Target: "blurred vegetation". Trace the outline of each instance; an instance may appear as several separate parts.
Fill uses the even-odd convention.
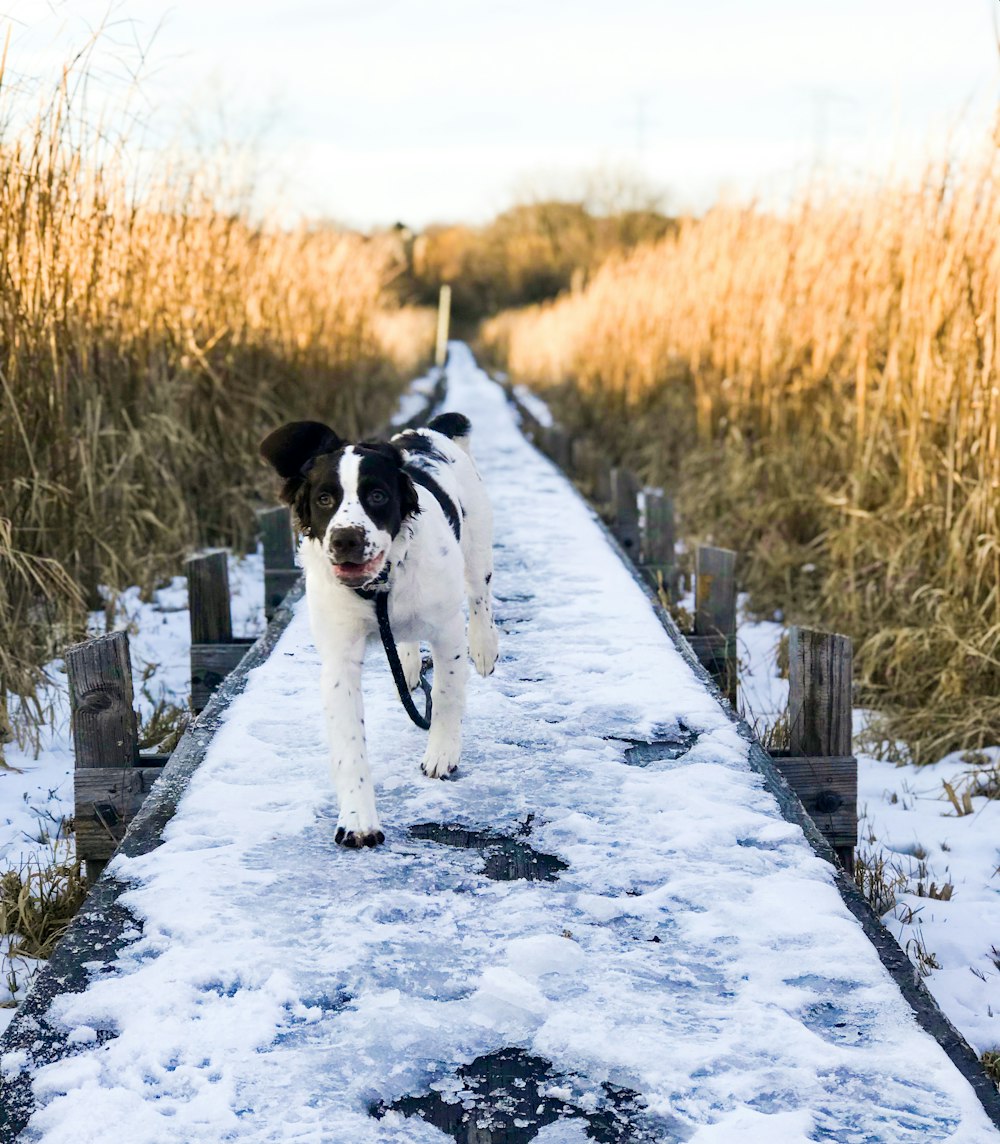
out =
[[[688,542],[720,543],[741,553],[740,574],[756,613],[845,632],[854,638],[859,701],[885,712],[884,741],[904,740],[917,762],[1000,742],[1000,226],[1000,133],[980,157],[964,166],[934,165],[909,187],[888,183],[850,192],[818,187],[782,216],[754,208],[721,207],[683,223],[665,239],[604,262],[583,289],[538,305],[504,312],[483,325],[482,345],[514,378],[540,387],[570,429],[595,435],[611,457],[675,492]]]
[[[85,631],[86,608],[99,605],[99,586],[149,585],[177,570],[186,552],[201,544],[246,545],[253,533],[253,506],[273,497],[272,480],[257,457],[257,443],[268,429],[295,416],[326,419],[347,436],[370,432],[387,418],[407,377],[429,360],[434,314],[400,306],[387,285],[399,270],[394,243],[312,225],[289,229],[253,219],[217,171],[163,168],[158,182],[137,195],[129,172],[127,141],[112,140],[75,117],[65,83],[27,131],[0,140],[0,759],[5,739],[30,739],[47,715],[39,701],[43,664]]]
[[[612,254],[664,236],[673,230],[675,223],[653,206],[630,207],[602,213],[582,201],[545,200],[522,203],[503,212],[485,226],[446,225],[430,226],[410,243],[410,265],[396,285],[404,301],[418,305],[435,305],[441,284],[448,283],[452,286],[452,315],[460,330],[467,332],[474,323],[501,310],[545,301],[571,289],[583,289],[591,274]]]

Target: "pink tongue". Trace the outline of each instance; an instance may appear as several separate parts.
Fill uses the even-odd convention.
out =
[[[374,569],[380,558],[377,556],[370,560],[362,563],[349,563],[347,562],[336,565],[337,568],[346,574],[353,575],[359,574]]]

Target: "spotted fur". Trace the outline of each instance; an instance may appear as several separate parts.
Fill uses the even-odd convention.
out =
[[[317,422],[294,422],[277,429],[261,443],[261,453],[283,479],[282,498],[292,506],[302,534],[300,546],[311,624],[322,663],[321,684],[339,812],[336,841],[351,847],[373,846],[383,841],[365,745],[361,674],[367,639],[377,628],[372,592],[389,591],[389,616],[409,685],[416,686],[420,668],[419,641],[429,642],[434,663],[433,716],[421,769],[432,779],[449,775],[459,763],[467,653],[481,675],[491,674],[497,658],[497,635],[492,612],[492,510],[469,450],[469,421],[460,414],[444,414],[424,429],[407,431],[386,442],[345,443],[331,428]],[[468,599],[469,623],[466,631],[462,598]]]

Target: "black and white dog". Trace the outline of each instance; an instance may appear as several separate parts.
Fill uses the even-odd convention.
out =
[[[365,745],[361,674],[367,639],[377,629],[375,596],[387,591],[388,615],[408,687],[415,688],[421,673],[420,639],[430,644],[434,666],[432,719],[421,769],[430,778],[443,778],[456,769],[460,755],[467,652],[483,677],[493,672],[499,646],[492,611],[492,510],[469,450],[470,423],[463,415],[452,413],[435,417],[426,429],[408,430],[385,442],[346,443],[328,426],[310,421],[288,423],[263,440],[260,452],[284,480],[282,498],[292,506],[302,533],[300,551],[312,630],[322,661],[321,683],[339,811],[336,841],[348,847],[374,846],[383,841]],[[469,601],[468,641],[462,606],[463,593]]]

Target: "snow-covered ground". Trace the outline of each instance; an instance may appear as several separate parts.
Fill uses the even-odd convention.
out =
[[[748,762],[748,748],[652,617],[647,601],[563,477],[522,440],[500,390],[477,370],[465,346],[451,346],[449,405],[465,411],[497,515],[497,594],[503,654],[494,678],[470,680],[465,753],[455,782],[427,781],[418,772],[423,736],[403,715],[381,656],[372,649],[364,681],[367,725],[387,843],[377,851],[347,852],[333,844],[336,813],[326,767],[316,657],[302,604],[269,659],[250,675],[154,853],[112,862],[143,931],[83,993],[59,996],[50,1011],[80,1051],[32,1076],[38,1107],[27,1138],[44,1142],[395,1141],[416,1144],[448,1138],[400,1109],[375,1119],[370,1106],[437,1090],[446,1101],[472,1101],[457,1072],[485,1054],[512,1046],[552,1064],[546,1099],[560,1097],[580,1115],[544,1126],[534,1138],[547,1144],[587,1140],[580,1116],[600,1114],[623,1087],[640,1094],[644,1135],[598,1138],[709,1142],[950,1141],[972,1144],[999,1139],[971,1090],[912,1014],[798,829],[785,821]],[[434,821],[501,833],[561,859],[565,867],[554,881],[494,881],[485,875],[482,854],[420,839],[408,828]],[[630,740],[675,740],[681,748],[643,767],[628,763]],[[22,1053],[1,1062],[7,1075],[31,1065]]]
[[[897,765],[858,750],[859,859],[869,870],[878,870],[891,892],[882,903],[883,921],[920,971],[939,1005],[979,1053],[1000,1047],[1000,746],[970,757],[954,754],[930,766]],[[788,683],[778,675],[777,648],[784,629],[780,623],[743,620],[739,627],[740,698],[750,720],[764,726],[773,723],[787,709]],[[868,712],[855,710],[855,742],[864,742]],[[992,799],[976,791],[992,789]]]
[[[517,399],[538,423],[545,428],[553,427],[554,419],[547,403],[536,395],[529,387],[523,384],[514,385],[513,392]]]
[[[63,661],[57,658],[45,667],[50,683],[39,696],[41,706],[50,713],[37,751],[8,744],[3,756],[7,768],[0,768],[0,873],[12,869],[25,873],[72,861],[75,853],[72,833],[64,830],[64,821],[72,818],[74,810],[73,757],[68,691]],[[160,707],[187,707],[190,694],[190,630],[186,578],[178,575],[145,600],[136,586],[113,598],[107,609],[93,612],[87,627],[94,636],[109,630],[126,630],[129,634],[136,709],[144,725]],[[255,637],[264,630],[263,555],[259,552],[247,555],[229,555],[228,569],[234,637]],[[16,1005],[23,999],[42,962],[10,953],[12,937],[0,934],[0,1032],[8,1025]],[[437,368],[409,383],[392,418],[392,425],[403,425],[426,408],[440,377]],[[16,715],[17,699],[8,696],[9,710]]]
[[[55,660],[45,669],[51,682],[41,700],[52,711],[51,720],[43,730],[39,754],[9,744],[4,755],[9,769],[0,769],[0,870],[35,870],[73,859],[73,838],[64,834],[63,819],[73,817],[73,758],[65,668],[61,660]],[[145,602],[137,588],[130,589],[114,600],[112,628],[129,632],[136,709],[145,723],[162,704],[185,707],[190,691],[190,635],[186,578],[177,576]],[[229,558],[229,575],[235,636],[255,636],[263,630],[263,560],[260,554]],[[40,964],[32,959],[8,956],[10,937],[0,937],[0,1006],[0,1029],[5,1028]],[[89,628],[94,635],[107,630],[108,618],[103,611],[91,614]]]
[[[426,409],[429,399],[433,397],[440,374],[436,367],[425,375],[411,382],[406,392],[402,394],[396,411],[391,419],[391,425],[397,427],[406,425]]]

